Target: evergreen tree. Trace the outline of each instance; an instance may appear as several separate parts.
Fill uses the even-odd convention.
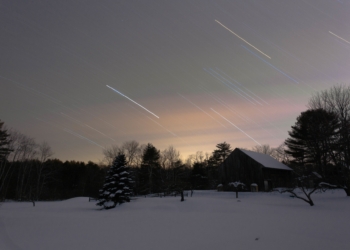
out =
[[[232,150],[230,144],[224,142],[216,145],[216,149],[215,149],[210,157],[207,161],[207,170],[208,184],[209,184],[208,188],[213,188],[217,187],[218,183],[218,168],[223,161],[231,154]]]
[[[142,158],[142,162],[139,174],[140,188],[140,194],[146,194],[160,192],[162,189],[161,173],[160,158],[160,152],[149,142],[143,152]]]
[[[207,173],[205,167],[205,163],[203,163],[195,162],[193,166],[190,178],[191,184],[191,186],[195,189],[203,190],[209,188],[208,179]]]
[[[131,186],[133,182],[129,175],[129,170],[126,164],[126,159],[124,154],[119,154],[114,160],[107,174],[105,179],[105,183],[102,188],[99,192],[99,197],[97,205],[102,206],[106,209],[114,208],[116,205],[121,204],[125,202],[130,202],[130,197],[132,190]]]
[[[339,130],[339,123],[335,114],[322,109],[317,109],[315,110],[308,110],[301,113],[292,129],[289,133],[290,138],[288,138],[285,142],[288,148],[285,152],[293,157],[292,162],[304,167],[309,167],[320,174],[325,178],[326,171],[325,169],[327,165],[337,163],[337,154],[335,153],[338,146]]]
[[[214,150],[212,157],[212,161],[214,161],[218,167],[218,165],[219,165],[231,154],[232,150],[230,144],[224,142],[216,145],[217,150]]]

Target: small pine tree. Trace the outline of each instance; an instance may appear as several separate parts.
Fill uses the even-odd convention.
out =
[[[116,205],[121,204],[125,202],[130,202],[130,197],[132,190],[131,186],[133,182],[130,176],[129,169],[126,165],[126,159],[124,154],[118,154],[114,160],[109,170],[105,179],[105,183],[99,191],[99,196],[97,205],[102,206],[106,209],[114,208]]]

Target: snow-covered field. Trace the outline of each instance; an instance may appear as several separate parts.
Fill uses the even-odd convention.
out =
[[[343,250],[350,249],[350,197],[346,197],[344,191],[329,191],[325,193],[313,195],[315,206],[311,207],[306,203],[291,197],[287,194],[271,193],[239,193],[239,199],[235,199],[235,193],[220,193],[213,191],[195,191],[193,197],[186,197],[186,202],[180,202],[180,197],[154,198],[140,198],[111,210],[101,210],[92,202],[88,202],[88,198],[76,198],[64,201],[50,202],[38,202],[34,208],[31,203],[7,202],[3,203],[0,208],[0,249],[44,250],[93,249],[112,249],[125,250],[129,249],[172,250],[190,250],[238,249],[281,250],[324,249]]]

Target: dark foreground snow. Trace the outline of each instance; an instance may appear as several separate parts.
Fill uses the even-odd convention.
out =
[[[188,197],[185,202],[180,202],[180,197],[154,198],[138,198],[134,201],[122,205],[110,210],[101,210],[92,202],[88,202],[88,198],[76,198],[64,201],[54,202],[38,202],[34,208],[31,203],[6,202],[0,206],[0,249],[45,250],[79,249],[90,250],[103,249],[134,250],[141,249],[160,250],[193,250],[236,249],[240,250],[269,249],[297,250],[308,249],[347,249],[350,245],[350,198],[346,197],[344,191],[333,191],[314,195],[315,206],[311,207],[305,202],[291,198],[288,194],[270,193],[240,193],[237,200],[234,193],[220,193],[212,191],[195,191],[193,197]]]

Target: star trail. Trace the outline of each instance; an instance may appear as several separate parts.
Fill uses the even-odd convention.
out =
[[[225,0],[161,1],[157,0],[113,1],[5,1],[1,3],[0,14],[0,119],[7,127],[21,132],[40,141],[46,141],[55,153],[54,157],[66,160],[98,161],[103,158],[102,150],[112,145],[120,145],[126,141],[135,140],[142,144],[150,143],[161,150],[171,145],[178,150],[184,158],[199,151],[211,153],[217,144],[226,141],[233,147],[250,148],[261,143],[276,147],[288,137],[288,132],[299,114],[307,109],[307,102],[314,93],[338,84],[350,85],[350,1],[314,0],[261,0],[231,1]]]

